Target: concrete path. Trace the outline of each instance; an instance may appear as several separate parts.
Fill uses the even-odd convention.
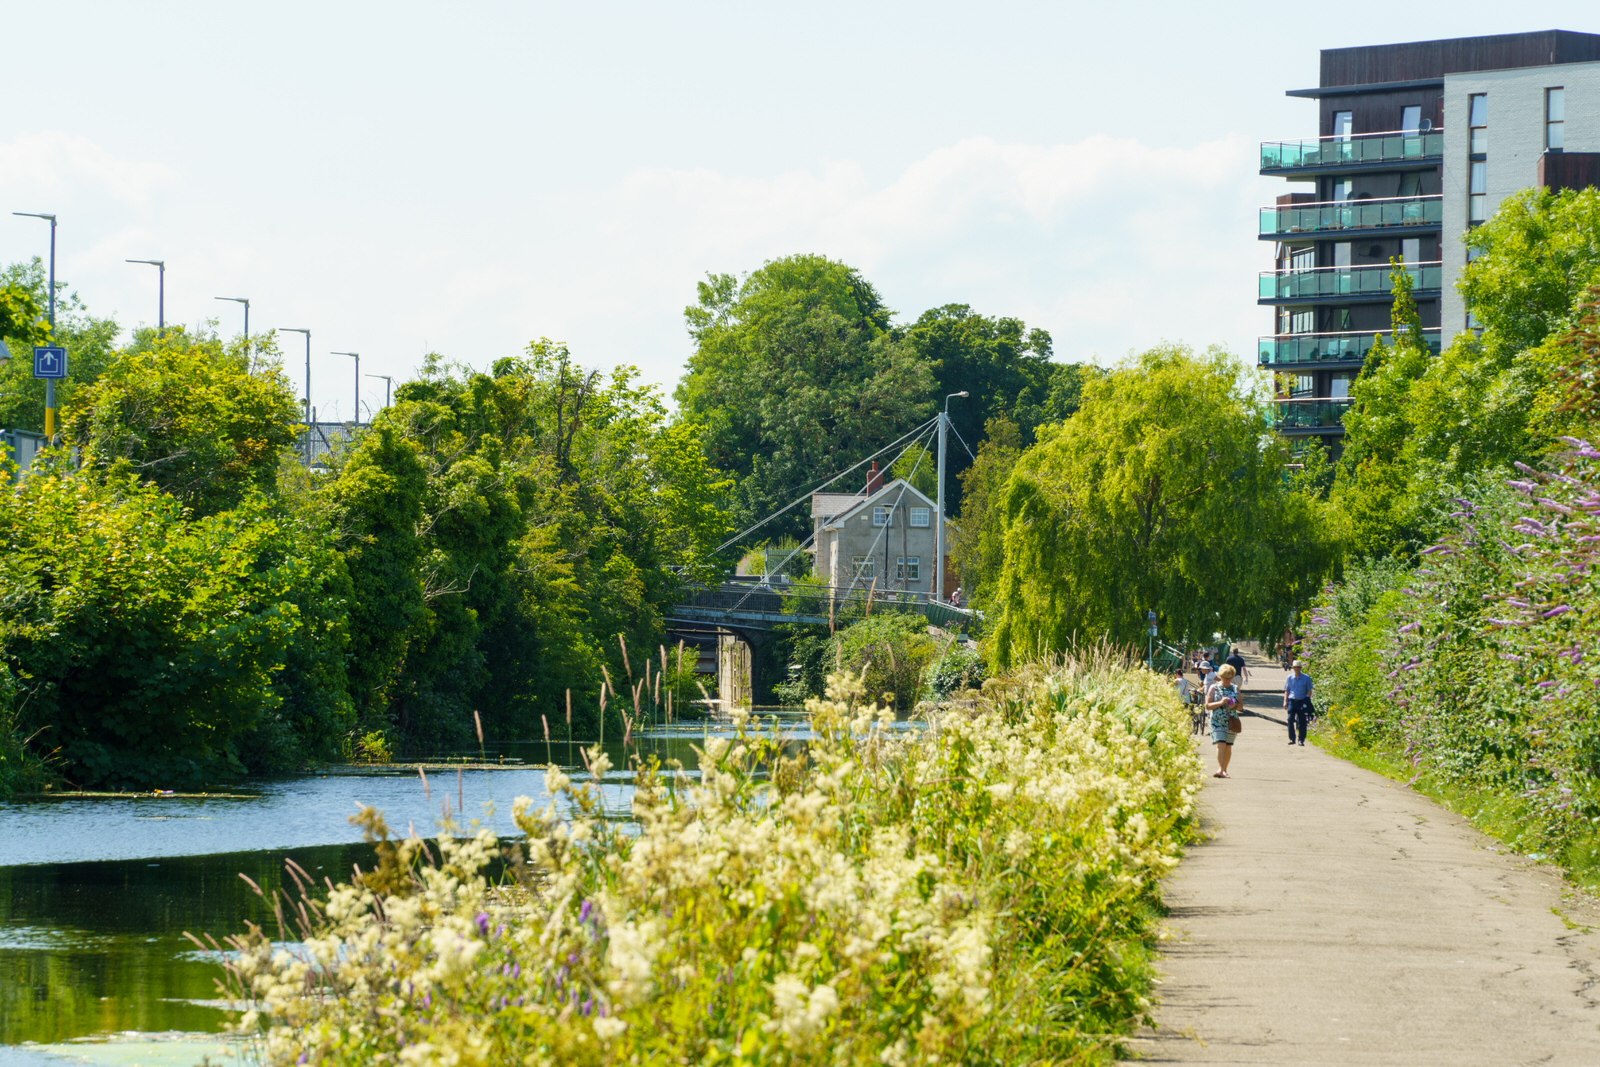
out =
[[[1209,839],[1192,847],[1167,887],[1172,940],[1165,945],[1156,1032],[1143,1031],[1130,1043],[1144,1062],[1225,1064],[1600,1065],[1600,933],[1600,907],[1566,888],[1557,869],[1520,858],[1423,796],[1309,746],[1289,748],[1281,707],[1281,671],[1257,660],[1247,692],[1247,714],[1227,781],[1207,777],[1201,809]],[[1208,774],[1216,766],[1208,739],[1204,747]]]

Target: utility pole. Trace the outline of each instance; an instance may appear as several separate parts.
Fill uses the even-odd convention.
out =
[[[347,355],[355,359],[355,387],[353,417],[353,426],[358,429],[360,425],[360,390],[359,381],[360,377],[359,364],[359,353],[353,352],[333,352],[329,354]]]
[[[229,297],[214,297],[214,299],[221,301],[237,302],[243,304],[244,314],[243,336],[246,346],[246,350],[248,353],[249,331],[249,314],[250,300],[247,298]]]
[[[311,466],[312,452],[312,432],[314,424],[311,402],[311,370],[310,347],[310,330],[303,328],[276,328],[278,332],[299,332],[304,335],[306,344],[304,412],[307,426],[305,441],[304,457],[307,468]]]
[[[48,308],[48,318],[52,333],[51,344],[55,343],[53,332],[55,325],[55,299],[56,295],[55,274],[57,217],[53,214],[13,212],[16,216],[46,219],[50,225],[50,242],[49,279],[47,292]],[[54,378],[45,378],[46,393],[45,402],[45,434],[47,442],[54,443],[56,408],[54,382]]]
[[[949,422],[948,407],[951,398],[969,396],[967,390],[946,395],[944,408],[939,415],[938,437],[937,488],[937,503],[934,584],[932,591],[932,599],[942,599],[944,591],[944,533],[945,523],[944,500],[947,442],[946,433]]]

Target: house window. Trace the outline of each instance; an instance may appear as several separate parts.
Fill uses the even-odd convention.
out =
[[[892,527],[892,522],[894,510],[893,506],[874,506],[872,520],[873,527]]]
[[[854,579],[858,581],[869,581],[875,578],[875,557],[871,556],[856,555],[852,557]]]
[[[896,557],[896,580],[903,582],[914,582],[919,581],[920,557]]]
[[[1333,114],[1332,131],[1332,137],[1342,139],[1349,139],[1352,132],[1352,111],[1338,111]]]
[[[1421,106],[1407,106],[1402,109],[1401,132],[1408,134],[1415,134],[1419,132],[1421,121]]]
[[[1564,88],[1557,87],[1546,89],[1546,128],[1545,147],[1553,149],[1564,148]]]
[[[1487,153],[1487,94],[1474,94],[1469,97],[1469,153],[1473,155],[1482,155]]]
[[[1469,223],[1480,223],[1486,220],[1486,160],[1470,161],[1469,168]]]
[[[925,528],[929,526],[929,519],[930,509],[923,507],[913,507],[909,509],[909,519],[911,527],[916,528]]]

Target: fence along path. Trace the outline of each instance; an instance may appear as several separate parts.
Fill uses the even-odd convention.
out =
[[[1142,1030],[1130,1044],[1145,1063],[1408,1065],[1600,1064],[1600,907],[1564,884],[1557,869],[1519,857],[1429,799],[1313,747],[1289,747],[1281,709],[1282,670],[1253,659],[1244,726],[1227,781],[1208,777],[1214,765],[1208,741],[1203,751],[1208,763],[1201,808],[1210,839],[1191,848],[1167,886],[1169,941],[1163,945],[1156,1030]]]

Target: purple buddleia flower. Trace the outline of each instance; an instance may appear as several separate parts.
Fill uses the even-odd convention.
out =
[[[477,914],[474,920],[482,936],[488,938],[489,917],[484,911]]]

